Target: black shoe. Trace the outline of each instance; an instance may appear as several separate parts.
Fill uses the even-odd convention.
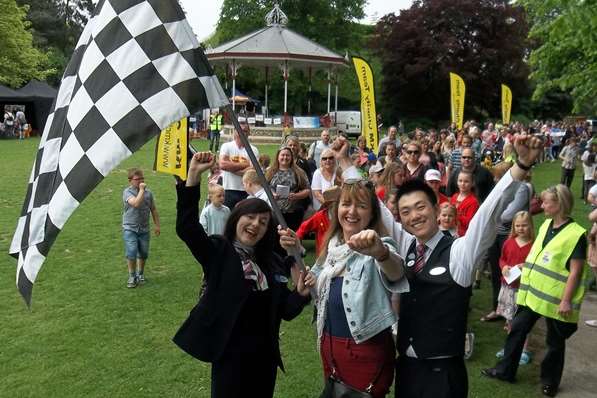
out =
[[[486,377],[499,380],[501,381],[505,381],[510,383],[514,383],[514,379],[513,378],[509,378],[499,373],[496,368],[486,368],[481,370],[481,374]]]
[[[542,391],[543,395],[551,397],[555,397],[556,396],[558,391],[558,387],[550,385],[543,385],[542,387]]]

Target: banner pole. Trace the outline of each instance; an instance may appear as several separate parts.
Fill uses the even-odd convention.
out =
[[[269,200],[273,213],[279,224],[284,229],[288,228],[282,213],[274,197],[268,182],[258,161],[253,151],[248,138],[242,130],[236,114],[231,105],[229,104],[224,107],[229,114],[233,125],[238,134],[240,139],[245,147],[248,156],[256,172],[262,186]],[[305,271],[305,266],[301,255],[296,249],[291,254],[295,260],[296,263],[301,271]],[[315,299],[315,292],[313,288],[311,288],[311,296]]]

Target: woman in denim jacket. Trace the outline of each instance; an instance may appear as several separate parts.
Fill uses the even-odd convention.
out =
[[[372,185],[366,181],[343,183],[339,201],[334,205],[332,218],[322,253],[309,274],[305,278],[305,285],[315,287],[316,293],[318,346],[322,359],[325,379],[331,375],[354,388],[364,391],[368,389],[374,397],[384,397],[393,383],[395,351],[390,327],[397,321],[391,306],[390,294],[408,290],[408,284],[405,278],[402,260],[396,253],[396,243],[386,236],[382,223],[379,204]],[[288,230],[281,232],[281,244],[288,249],[298,244],[295,234]]]

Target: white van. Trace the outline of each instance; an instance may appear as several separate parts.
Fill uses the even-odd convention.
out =
[[[589,132],[593,134],[597,134],[597,117],[595,117],[588,119],[587,122],[589,125]]]
[[[333,125],[335,121],[338,131],[343,131],[349,136],[357,136],[361,135],[361,111],[338,111],[336,112],[330,112],[331,119]]]

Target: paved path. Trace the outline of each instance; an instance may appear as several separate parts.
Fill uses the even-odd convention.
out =
[[[585,325],[584,321],[588,319],[597,319],[597,293],[590,291],[585,298],[582,306],[580,319],[577,332],[567,341],[566,350],[566,360],[563,377],[558,398],[593,398],[597,397],[597,328],[590,327]],[[539,321],[536,328],[532,332],[533,347],[543,347],[545,339],[545,322]]]

